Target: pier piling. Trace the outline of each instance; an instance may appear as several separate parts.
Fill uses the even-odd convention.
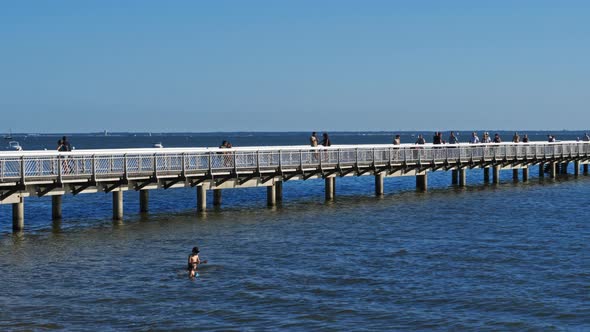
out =
[[[328,200],[333,200],[335,195],[335,177],[328,177],[326,178],[325,179],[325,199]]]
[[[113,205],[113,220],[123,220],[123,191],[113,191],[112,193]]]
[[[457,185],[458,183],[458,170],[452,170],[452,185]]]
[[[202,212],[206,211],[207,201],[206,189],[202,186],[197,186],[197,210],[198,212]]]
[[[58,220],[62,218],[62,205],[63,195],[53,195],[52,198],[52,219],[54,220]]]
[[[586,175],[588,174],[588,164],[584,164],[583,167],[583,174]]]
[[[459,171],[459,186],[463,187],[466,186],[466,169],[464,168],[460,170]]]
[[[493,183],[496,184],[500,183],[500,167],[498,166],[493,166]]]
[[[557,163],[555,162],[550,162],[549,164],[549,168],[550,178],[555,178],[557,174]]]
[[[379,173],[375,175],[375,195],[378,196],[382,196],[384,193],[384,175],[383,173]]]
[[[544,163],[539,163],[539,178],[543,178],[545,175],[545,167]]]
[[[560,165],[561,167],[560,168],[561,172],[559,173],[564,174],[568,174],[568,167],[569,163],[568,162],[564,162]]]
[[[528,167],[526,167],[522,169],[522,180],[523,182],[527,182],[529,179],[529,171]]]
[[[512,170],[513,174],[513,180],[514,182],[518,182],[519,178],[519,171],[518,169],[514,169]]]
[[[283,198],[283,181],[276,181],[275,183],[276,199],[277,203],[282,202]]]
[[[24,198],[21,197],[19,202],[13,203],[12,204],[12,211],[13,231],[22,231],[24,228]]]
[[[276,188],[275,184],[272,185],[267,187],[267,206],[271,207],[276,206]]]
[[[213,192],[213,205],[216,206],[221,206],[222,202],[222,193],[221,189],[214,189]]]
[[[580,162],[578,161],[574,161],[574,175],[577,176],[579,175],[580,171]]]
[[[147,190],[141,190],[139,191],[140,209],[140,213],[147,213],[149,210],[149,191]]]
[[[416,185],[417,189],[423,191],[427,191],[427,174],[425,173],[422,175],[417,175],[416,178]]]
[[[490,179],[490,169],[489,167],[485,167],[483,170],[483,174],[484,180],[485,183],[489,183]]]

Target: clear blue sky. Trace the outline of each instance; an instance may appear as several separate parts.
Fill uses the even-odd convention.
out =
[[[417,130],[489,128],[504,129],[584,129],[590,127],[589,105],[590,99],[590,1],[370,1],[325,0],[261,1],[186,1],[112,0],[33,1],[0,1],[0,131],[27,132],[145,131],[200,131]]]

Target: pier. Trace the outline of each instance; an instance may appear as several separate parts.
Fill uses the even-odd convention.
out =
[[[189,187],[196,188],[196,211],[207,211],[207,190],[213,190],[213,206],[221,206],[223,190],[246,187],[267,187],[267,206],[274,206],[282,201],[283,183],[287,181],[315,179],[325,179],[325,200],[332,200],[336,197],[335,187],[337,178],[352,176],[375,176],[375,195],[384,195],[384,177],[414,176],[417,190],[427,191],[428,185],[428,172],[451,171],[450,184],[466,187],[467,171],[476,168],[483,169],[483,182],[490,182],[498,184],[501,170],[512,170],[514,180],[528,181],[531,168],[536,165],[540,176],[554,178],[560,174],[567,173],[568,165],[573,164],[574,175],[587,174],[590,161],[590,142],[532,142],[527,143],[416,145],[412,144],[392,145],[344,145],[328,147],[288,146],[230,148],[180,148],[79,150],[68,152],[46,151],[26,151],[0,152],[0,204],[12,204],[13,231],[23,230],[25,221],[24,210],[25,201],[34,197],[52,196],[52,219],[62,219],[62,195],[107,193],[112,195],[113,220],[123,220],[123,191],[137,191],[141,213],[149,213],[149,190]]]

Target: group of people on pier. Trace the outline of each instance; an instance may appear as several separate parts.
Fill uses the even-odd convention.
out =
[[[323,132],[321,145],[327,147],[327,146],[331,146],[331,142],[328,133]],[[312,132],[312,134],[310,137],[310,145],[313,147],[317,147],[318,145],[318,141],[317,134],[316,132]]]

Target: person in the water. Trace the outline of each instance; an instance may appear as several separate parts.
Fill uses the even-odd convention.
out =
[[[188,264],[187,269],[189,273],[189,277],[193,278],[197,275],[198,265],[207,263],[207,261],[201,261],[199,257],[199,251],[198,247],[193,247],[192,251],[188,258]]]

